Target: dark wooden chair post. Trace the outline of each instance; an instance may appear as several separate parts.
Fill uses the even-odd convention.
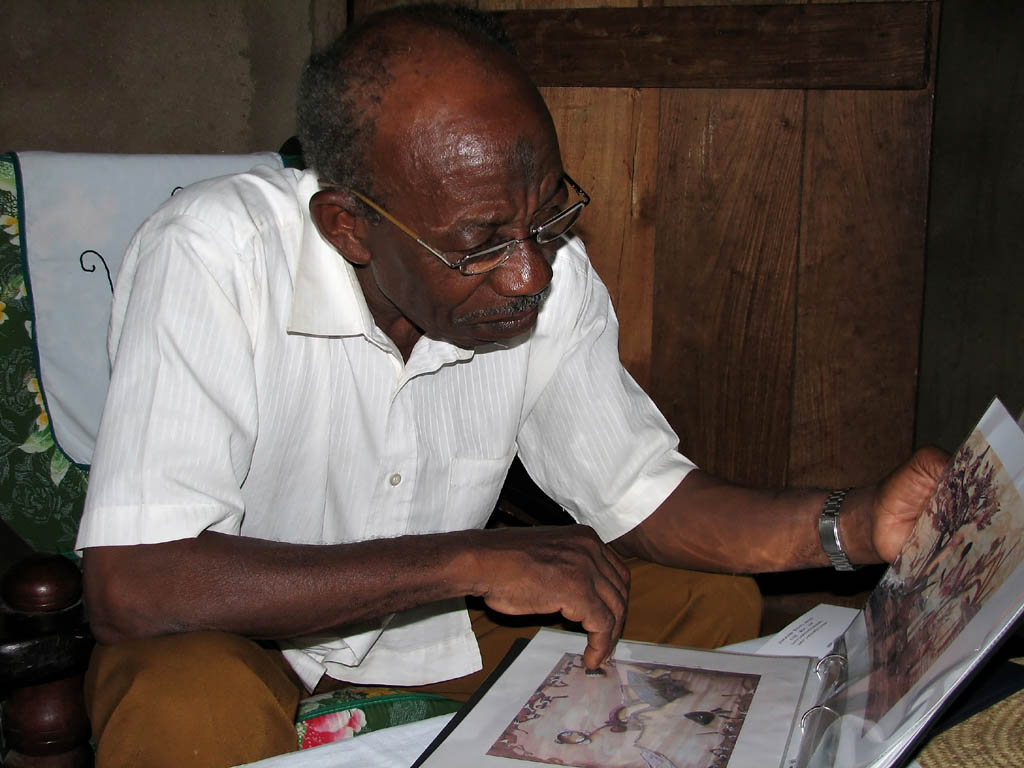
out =
[[[35,553],[14,564],[3,577],[0,622],[0,695],[3,699],[2,719],[6,765],[10,768],[85,768],[93,765],[93,754],[89,743],[90,731],[83,698],[83,677],[93,642],[84,618],[81,573],[74,563],[59,555]]]

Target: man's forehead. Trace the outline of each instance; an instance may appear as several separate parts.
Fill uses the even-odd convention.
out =
[[[402,103],[392,112],[385,111],[378,123],[373,159],[382,181],[391,178],[405,183],[419,179],[428,184],[442,184],[464,175],[510,174],[527,183],[535,183],[554,168],[561,165],[557,141],[551,121],[542,103],[518,98],[503,99],[492,94],[463,92],[449,97],[435,96]]]
[[[464,133],[449,134],[442,130],[420,134],[421,141],[408,142],[389,157],[381,179],[388,186],[388,192],[406,200],[414,199],[437,211],[454,207],[465,211],[467,217],[474,218],[478,213],[482,220],[493,216],[514,215],[514,206],[527,195],[541,194],[561,177],[562,169],[557,147],[542,136],[495,136],[484,131],[469,132],[467,127]]]
[[[490,113],[485,120],[471,115],[454,120],[449,116],[428,116],[416,126],[417,139],[404,143],[402,147],[410,152],[421,152],[425,157],[412,157],[412,164],[417,167],[435,164],[443,170],[447,168],[486,171],[491,168],[507,170],[527,181],[537,181],[538,170],[544,163],[557,155],[557,147],[550,146],[546,132],[538,128],[536,121],[527,120],[521,113],[497,117]]]

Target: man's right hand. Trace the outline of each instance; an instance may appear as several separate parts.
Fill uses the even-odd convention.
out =
[[[567,619],[580,624],[589,634],[583,663],[589,668],[596,668],[608,659],[623,630],[629,587],[629,571],[615,552],[598,538],[591,527],[580,525],[567,526],[514,528],[480,531],[473,551],[480,580],[472,593],[482,597],[490,608],[509,615],[560,613]]]

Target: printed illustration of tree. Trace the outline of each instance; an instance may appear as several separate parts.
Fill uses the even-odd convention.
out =
[[[927,511],[927,530],[918,531],[911,546],[904,550],[869,598],[865,617],[872,646],[872,671],[866,711],[868,721],[876,721],[905,694],[977,614],[986,600],[1003,584],[1006,576],[1023,559],[1024,539],[1018,527],[1008,531],[1004,523],[994,523],[1003,513],[1000,496],[1005,493],[1005,476],[998,456],[977,431],[954,455]]]
[[[920,566],[932,562],[950,543],[956,534],[971,525],[980,532],[989,525],[1000,507],[998,499],[999,486],[996,477],[996,467],[987,457],[990,449],[987,445],[979,455],[968,445],[964,445],[955,455],[949,467],[947,482],[941,484],[934,500],[935,511],[931,521],[937,535],[931,546],[922,557],[917,558],[911,569],[913,573],[921,573]]]

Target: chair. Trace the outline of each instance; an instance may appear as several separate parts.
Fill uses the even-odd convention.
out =
[[[81,682],[92,646],[74,543],[88,481],[88,471],[108,382],[106,338],[113,284],[129,239],[148,214],[177,189],[198,180],[249,169],[258,164],[301,166],[301,159],[284,147],[280,153],[227,156],[166,156],[27,153],[0,155],[0,357],[0,563],[2,604],[0,608],[0,698],[3,702],[3,749],[9,766],[90,766],[93,761]],[[440,697],[376,688],[355,687],[301,702],[297,723],[297,744],[307,747],[340,737],[327,724],[332,714],[357,706],[363,715],[363,732],[456,710],[460,704]]]

